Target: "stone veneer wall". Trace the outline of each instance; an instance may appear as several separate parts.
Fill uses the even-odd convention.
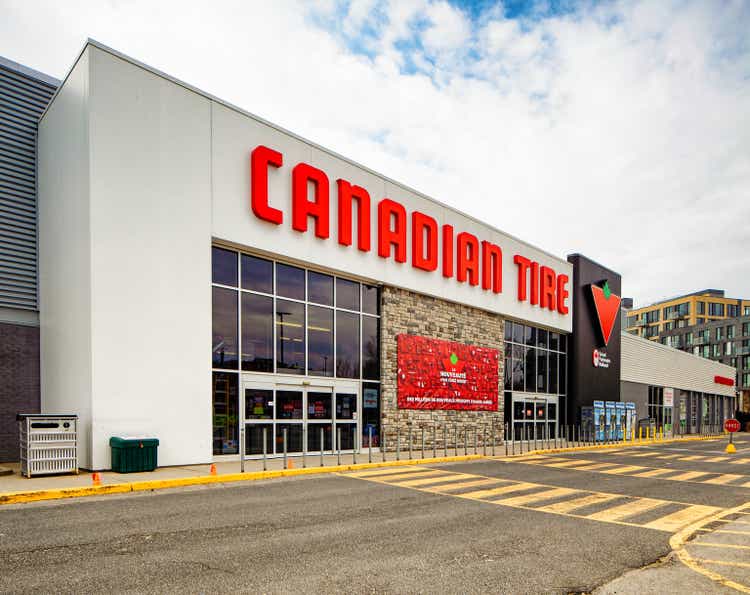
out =
[[[494,426],[496,444],[502,444],[504,415],[502,386],[504,359],[503,352],[504,322],[501,316],[471,307],[453,303],[401,289],[385,286],[382,291],[381,326],[381,427],[385,434],[387,450],[395,450],[396,436],[399,432],[402,452],[407,450],[409,428],[412,429],[414,451],[421,449],[422,432],[421,428],[425,428],[426,449],[432,450],[433,427],[437,426],[435,433],[437,450],[444,448],[443,425],[447,426],[447,441],[449,449],[455,447],[455,431],[457,426],[459,446],[463,449],[466,440],[472,453],[474,448],[476,431],[476,441],[482,449],[486,431],[488,449],[492,442],[491,433]],[[481,411],[432,410],[401,409],[397,408],[397,338],[398,334],[410,334],[497,349],[499,353],[498,380],[498,408],[497,412]]]

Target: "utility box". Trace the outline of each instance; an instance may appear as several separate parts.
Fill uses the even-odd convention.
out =
[[[17,418],[19,425],[21,473],[29,478],[35,475],[43,475],[63,473],[78,473],[77,446],[77,415],[27,414],[18,413]]]
[[[158,464],[157,455],[159,442],[158,438],[140,437],[110,437],[111,453],[111,466],[113,471],[120,473],[128,473],[150,471],[155,470]]]

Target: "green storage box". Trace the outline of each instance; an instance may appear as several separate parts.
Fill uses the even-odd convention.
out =
[[[113,471],[120,473],[130,473],[156,470],[157,465],[157,453],[159,442],[158,438],[124,437],[110,437],[111,453],[111,466]]]

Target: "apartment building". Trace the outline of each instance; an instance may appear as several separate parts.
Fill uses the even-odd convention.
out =
[[[624,325],[627,332],[648,339],[660,341],[662,335],[671,331],[744,316],[750,316],[750,300],[726,297],[724,290],[706,289],[665,300],[644,307],[634,308],[627,312]]]

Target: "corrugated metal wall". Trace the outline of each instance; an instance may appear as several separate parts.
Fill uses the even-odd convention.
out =
[[[734,378],[735,370],[729,366],[684,352],[626,333],[622,333],[621,380],[656,386],[679,388],[688,391],[734,396],[735,388],[715,383],[713,378],[717,375]]]
[[[33,310],[37,310],[36,166],[36,148],[37,120],[57,88],[52,79],[43,75],[35,77],[33,71],[9,61],[0,58],[0,307]]]

